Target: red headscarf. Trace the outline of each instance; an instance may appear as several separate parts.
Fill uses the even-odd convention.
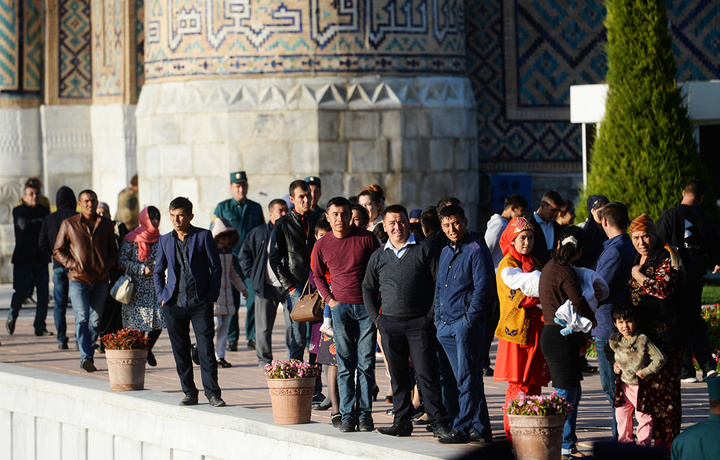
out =
[[[534,270],[535,266],[530,256],[521,255],[511,243],[513,242],[517,235],[526,230],[534,231],[531,223],[523,217],[516,217],[511,220],[503,232],[499,241],[500,247],[504,255],[511,254],[513,258],[514,258],[522,263],[523,272],[530,272]]]
[[[138,220],[139,226],[125,236],[124,241],[132,241],[137,243],[138,260],[144,261],[148,260],[150,249],[149,244],[157,242],[160,234],[158,229],[153,225],[148,214],[148,209],[146,206],[139,214]]]

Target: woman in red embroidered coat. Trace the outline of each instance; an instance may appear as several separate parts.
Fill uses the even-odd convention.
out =
[[[674,438],[679,434],[682,422],[680,385],[682,350],[679,333],[677,304],[674,295],[681,262],[677,252],[658,236],[654,222],[645,213],[631,221],[629,229],[633,243],[638,253],[630,282],[630,299],[637,312],[640,331],[646,335],[665,353],[668,359],[660,371],[646,378],[644,395],[638,395],[638,410],[653,416],[655,446],[664,445],[668,450]]]
[[[501,236],[499,243],[504,256],[498,266],[496,278],[500,307],[500,319],[495,335],[499,338],[493,380],[509,382],[505,401],[517,397],[520,392],[530,395],[541,395],[541,388],[549,383],[550,377],[545,359],[539,345],[540,337],[543,327],[542,311],[537,306],[539,302],[537,295],[539,277],[524,277],[516,273],[520,270],[524,273],[539,272],[540,267],[538,262],[530,256],[534,241],[534,234],[532,224],[522,216],[511,220]],[[507,415],[503,414],[504,427],[507,438],[511,439]],[[506,278],[512,287],[502,278],[504,269]],[[536,296],[526,295],[521,289],[531,294]],[[515,281],[509,281],[511,276]]]

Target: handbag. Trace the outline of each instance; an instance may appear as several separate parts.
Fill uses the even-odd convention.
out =
[[[134,283],[131,276],[126,272],[124,275],[120,276],[111,289],[110,294],[115,300],[123,304],[129,304],[133,291],[134,287]]]
[[[323,300],[318,290],[312,293],[306,293],[309,285],[309,279],[303,289],[302,294],[298,301],[294,305],[290,315],[291,319],[296,322],[313,322],[323,320]]]

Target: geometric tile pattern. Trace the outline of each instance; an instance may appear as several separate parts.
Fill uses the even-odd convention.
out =
[[[24,0],[24,35],[23,44],[24,48],[23,71],[23,89],[26,91],[40,91],[42,83],[42,35],[41,0]]]
[[[93,41],[92,45],[93,89],[93,97],[121,96],[123,92],[123,65],[124,61],[123,56],[125,36],[123,14],[125,3],[113,0],[92,0]]]
[[[135,74],[137,93],[144,83],[144,14],[144,0],[135,0],[135,48],[136,58],[135,62],[136,66]],[[133,52],[132,48],[129,52]]]
[[[41,0],[0,0],[0,90],[4,91],[3,96],[10,97],[38,96],[42,83],[42,23],[40,11]]]
[[[0,0],[0,37],[3,37],[0,41],[0,90],[18,90],[18,45],[20,41],[18,36],[20,29],[14,0]]]
[[[365,72],[382,73],[433,73],[464,75],[466,71],[464,0],[301,0],[151,0],[146,4],[145,79],[154,79],[198,75],[279,74],[337,74]]]
[[[573,84],[603,82],[607,65],[603,48],[607,37],[603,22],[606,14],[601,2],[556,0],[469,0],[467,4],[467,66],[477,104],[479,157],[487,170],[513,169],[519,166],[531,168],[532,164],[550,161],[558,168],[575,164],[581,159],[581,126],[569,123],[569,86]],[[668,18],[678,70],[677,81],[720,79],[720,3],[701,0],[668,1]]]
[[[90,99],[92,95],[91,21],[90,0],[58,0],[58,45],[59,50],[58,92],[58,98]]]

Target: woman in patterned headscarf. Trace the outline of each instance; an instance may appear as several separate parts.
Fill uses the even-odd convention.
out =
[[[681,261],[676,251],[659,237],[654,223],[647,214],[643,214],[631,222],[629,229],[633,244],[638,252],[630,281],[630,297],[638,316],[638,328],[665,353],[668,359],[660,372],[647,377],[644,386],[648,391],[646,395],[638,395],[638,401],[644,399],[644,407],[637,407],[640,411],[652,415],[654,423],[654,436],[656,445],[664,445],[669,449],[671,441],[679,434],[682,420],[681,409],[680,383],[682,351],[679,334],[677,305],[674,299],[675,288],[681,266]],[[616,405],[619,397],[616,387]]]
[[[539,300],[537,296],[540,264],[530,256],[534,241],[534,231],[531,223],[523,217],[516,217],[511,220],[501,236],[499,243],[504,256],[499,264],[496,277],[498,294],[500,303],[500,319],[495,335],[499,338],[493,379],[499,381],[509,381],[505,401],[517,397],[520,392],[530,395],[540,395],[542,386],[549,384],[549,373],[544,356],[539,345],[543,325],[542,312],[538,307]],[[504,427],[507,438],[511,439],[507,415],[503,414]]]

